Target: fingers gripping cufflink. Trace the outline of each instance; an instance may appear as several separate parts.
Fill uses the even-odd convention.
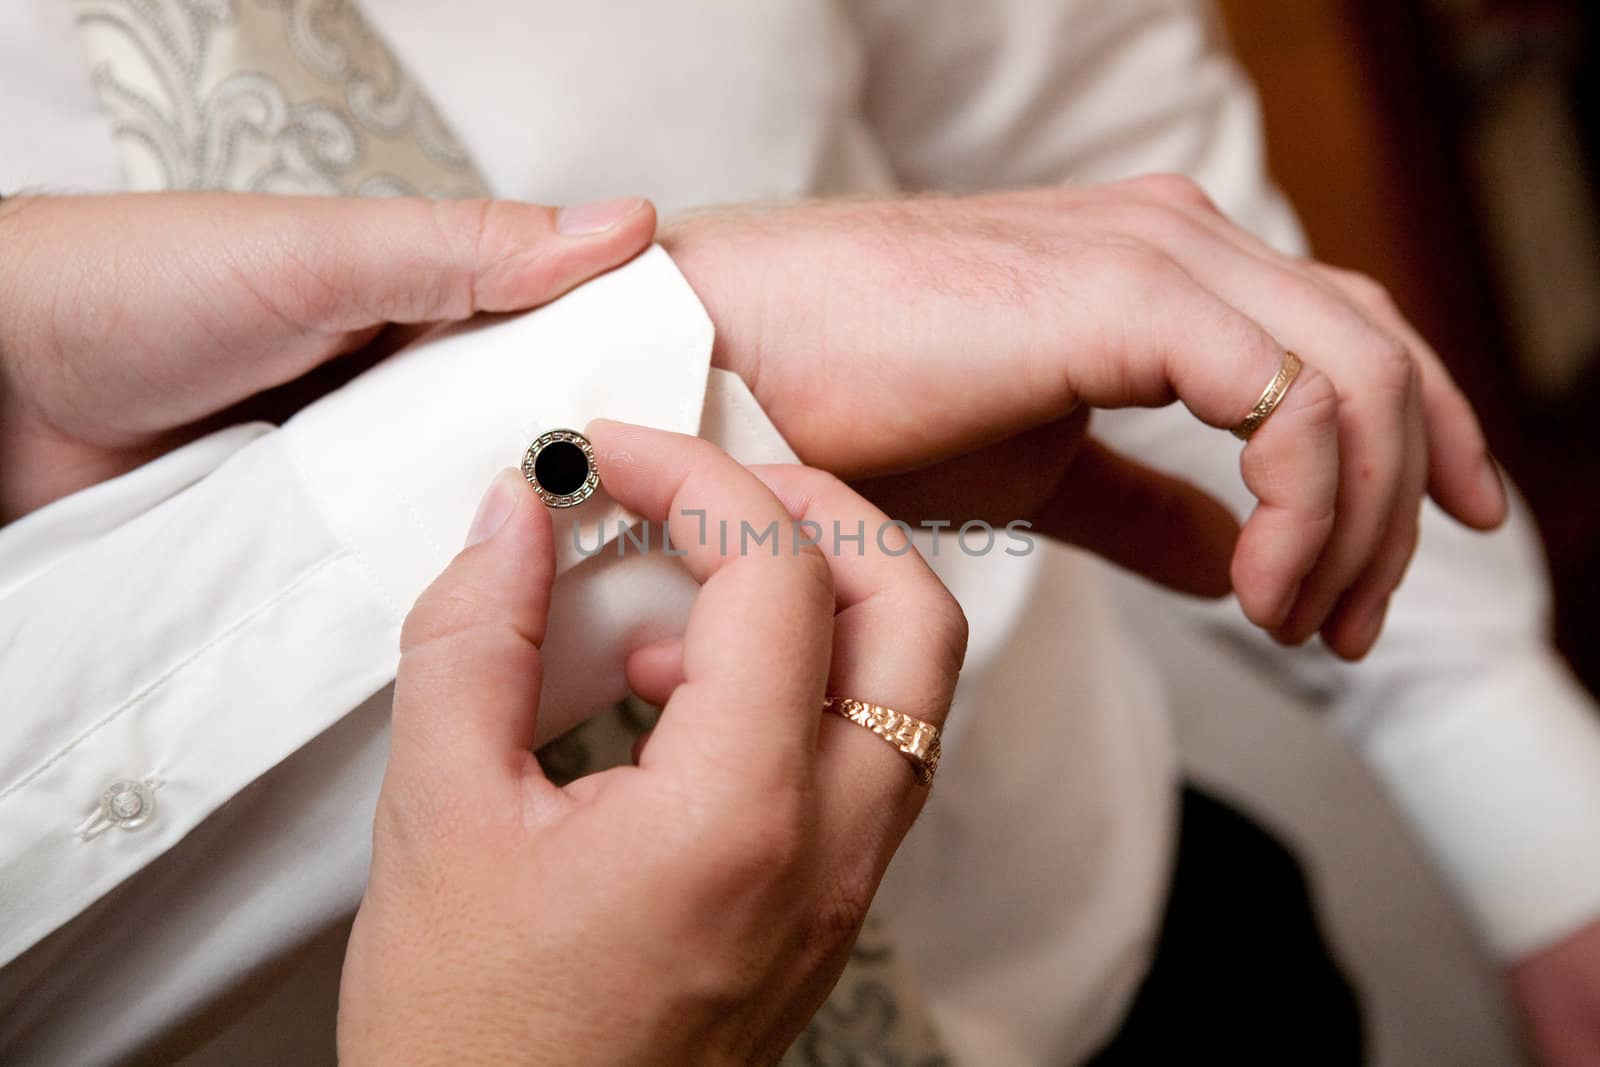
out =
[[[526,450],[521,465],[522,473],[544,503],[551,508],[573,507],[587,500],[599,485],[598,470],[592,445],[583,435],[571,430],[555,429],[540,435]]]

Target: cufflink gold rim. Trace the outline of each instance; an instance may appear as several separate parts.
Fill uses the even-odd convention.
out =
[[[539,435],[526,450],[521,465],[523,475],[546,506],[556,509],[573,507],[586,501],[600,485],[595,453],[589,440],[581,434],[569,429],[555,429]],[[581,473],[577,467],[581,457]]]

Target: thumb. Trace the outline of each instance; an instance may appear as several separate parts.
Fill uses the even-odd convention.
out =
[[[257,254],[302,276],[285,279],[281,292],[306,293],[306,275],[320,283],[300,311],[301,325],[336,332],[354,331],[385,323],[414,323],[464,319],[479,312],[507,312],[539,306],[639,253],[654,236],[655,211],[646,199],[629,198],[558,208],[506,200],[447,201],[409,200],[296,200],[289,198],[251,197],[227,200],[219,206],[234,240],[254,240]]]
[[[545,633],[555,567],[551,523],[547,512],[519,472],[507,469],[495,477],[481,503],[464,549],[419,599],[404,623],[393,710],[390,774],[419,781],[443,775],[450,785],[538,774],[532,754],[542,677],[541,646]]]
[[[254,394],[296,380],[324,362],[363,344],[385,325],[464,320],[480,312],[507,312],[537,307],[640,253],[654,236],[655,212],[649,201],[633,198],[560,209],[512,201],[351,200],[231,194],[171,193],[89,198],[70,215],[75,227],[92,230],[102,215],[122,246],[150,260],[142,275],[157,281],[138,290],[142,303],[159,307],[201,305],[208,343],[189,342],[159,364],[174,386],[152,400],[160,430],[201,418]]]

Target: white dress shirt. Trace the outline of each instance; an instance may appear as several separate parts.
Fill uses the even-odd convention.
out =
[[[0,528],[0,1059],[81,1063],[174,1053],[233,1022],[301,952],[349,916],[362,890],[400,621],[410,602],[457,548],[481,488],[542,429],[605,416],[700,432],[750,461],[787,453],[741,383],[707,369],[710,335],[703,311],[666,256],[655,251],[542,311],[430,340],[310,407],[283,427],[237,426]],[[1252,93],[1217,43],[1207,9],[1183,0],[1109,4],[1090,0],[703,3],[368,0],[366,13],[428,90],[498,194],[551,203],[645,193],[668,212],[707,203],[847,192],[1004,186],[1170,170],[1193,174],[1232,215],[1286,249],[1300,243],[1292,218],[1264,178]],[[973,636],[937,790],[885,882],[886,915],[926,988],[942,1034],[963,1063],[1062,1063],[1089,1053],[1114,1027],[1141,975],[1159,919],[1172,838],[1175,766],[1167,708],[1184,690],[1145,661],[1100,564],[1064,549],[969,559],[947,546],[933,562],[969,611]],[[1291,683],[1356,737],[1498,952],[1510,959],[1600,914],[1600,847],[1582,816],[1600,805],[1600,737],[1590,705],[1546,647],[1544,575],[1525,513],[1493,537],[1468,534],[1428,508],[1421,548],[1375,655],[1351,669],[1314,650],[1285,654],[1253,632],[1233,604],[1171,603]],[[123,181],[67,16],[56,0],[22,0],[0,8],[0,188],[115,189]],[[620,649],[672,626],[693,591],[668,559],[566,559],[553,611],[546,721],[569,721],[621,692]],[[1233,441],[1173,410],[1097,418],[1100,435],[1243,506]],[[106,787],[124,779],[150,790],[148,819],[129,829],[93,821]]]

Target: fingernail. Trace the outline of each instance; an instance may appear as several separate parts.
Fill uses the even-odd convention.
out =
[[[1386,597],[1358,615],[1336,613],[1336,620],[1325,624],[1321,631],[1324,642],[1339,658],[1349,662],[1356,662],[1364,658],[1378,640],[1387,612],[1390,598]]]
[[[595,450],[598,461],[604,466],[614,458],[611,449],[604,444],[595,444],[595,439],[598,435],[603,443],[613,427],[622,425],[613,420],[601,418],[597,418],[589,421],[584,428],[583,433],[590,441]]]
[[[1303,584],[1303,579],[1294,583],[1280,598],[1274,605],[1264,622],[1264,628],[1270,631],[1278,631],[1285,627],[1292,609],[1298,601]]]
[[[1480,474],[1480,480],[1483,491],[1501,507],[1506,506],[1506,497],[1503,479],[1497,464],[1491,456],[1485,453]]]
[[[637,196],[586,203],[562,208],[556,214],[556,229],[559,234],[567,236],[591,236],[609,231],[620,222],[637,211],[645,201]]]
[[[1363,655],[1375,644],[1381,632],[1386,617],[1390,602],[1390,598],[1386,597],[1371,610],[1360,631],[1356,646]]]
[[[514,510],[517,502],[516,494],[518,487],[512,479],[520,479],[521,475],[514,471],[506,470],[499,473],[492,482],[481,501],[468,532],[466,546],[471,547],[489,539],[503,526]]]

